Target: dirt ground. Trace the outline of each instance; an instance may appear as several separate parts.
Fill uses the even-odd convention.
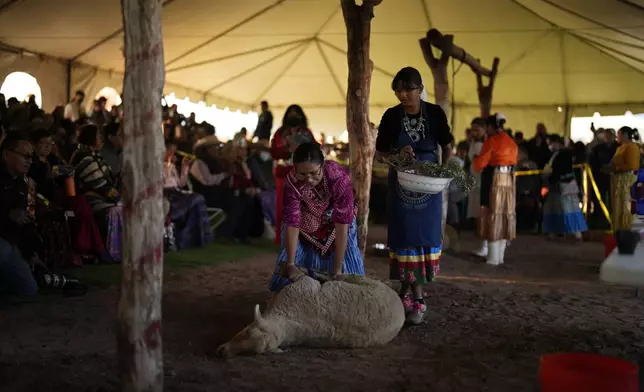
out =
[[[320,350],[294,348],[277,355],[234,358],[226,361],[215,358],[214,350],[252,320],[253,305],[267,300],[266,281],[274,265],[274,255],[265,255],[245,261],[168,276],[164,296],[164,346],[166,366],[165,391],[172,391],[377,391],[537,391],[539,358],[543,354],[557,352],[592,352],[616,356],[644,365],[644,297],[636,298],[634,289],[603,286],[598,281],[598,267],[603,257],[603,246],[597,243],[573,244],[551,243],[535,236],[522,236],[510,245],[504,267],[490,267],[463,252],[444,255],[440,280],[427,288],[430,313],[426,324],[402,330],[398,338],[385,347],[355,350]],[[0,308],[0,390],[8,392],[93,392],[118,390],[114,328],[117,292],[117,288],[91,291],[83,298],[57,298]],[[369,275],[385,278],[388,270],[386,258],[373,254],[366,262]],[[371,230],[371,243],[383,241],[384,232],[380,227]],[[460,244],[463,249],[472,249],[475,243],[472,235],[465,235]]]

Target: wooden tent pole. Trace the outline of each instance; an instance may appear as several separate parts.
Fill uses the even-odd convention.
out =
[[[161,313],[163,258],[163,243],[162,228],[164,223],[162,166],[164,149],[164,142],[161,127],[161,106],[158,98],[162,96],[164,81],[164,61],[161,22],[162,6],[160,0],[121,0],[124,31],[125,74],[123,91],[125,144],[123,154],[122,194],[124,218],[122,278],[118,308],[117,335],[121,390],[127,392],[161,392],[163,388],[163,370],[161,328]]]
[[[436,29],[430,29],[425,36],[418,41],[420,45],[424,58],[432,73],[434,81],[434,93],[436,102],[443,110],[447,118],[450,118],[450,104],[449,83],[447,71],[447,65],[450,57],[461,61],[469,66],[477,76],[477,81],[481,111],[483,116],[491,111],[492,93],[494,83],[498,70],[499,59],[495,57],[492,69],[488,69],[482,66],[480,62],[469,54],[462,48],[454,44],[454,39],[453,35],[443,35]],[[442,229],[443,237],[445,242],[445,229],[448,204],[447,189],[443,193],[443,206]],[[432,51],[432,46],[441,50],[441,56],[437,60]],[[482,76],[490,76],[490,85],[484,86],[482,82]],[[442,164],[444,157],[443,151],[439,151],[439,160]]]
[[[493,96],[493,91],[496,78],[498,72],[498,68],[500,60],[498,57],[494,58],[493,65],[491,71],[489,75],[489,83],[486,85],[483,84],[482,73],[476,73],[477,87],[477,91],[481,113],[481,117],[485,118],[491,115],[491,111]]]
[[[368,227],[369,204],[376,133],[370,124],[369,115],[369,97],[373,63],[370,58],[370,39],[371,21],[374,16],[373,9],[383,0],[363,0],[361,5],[357,5],[355,0],[340,0],[347,32],[347,39],[348,83],[346,105],[347,127],[350,138],[351,175],[358,206],[358,239],[360,248],[363,256],[366,250]]]
[[[434,84],[434,93],[436,104],[442,108],[447,118],[450,118],[450,109],[451,111],[449,88],[449,82],[447,70],[447,66],[452,52],[453,40],[453,35],[441,36],[440,44],[441,46],[441,56],[437,60],[432,51],[432,41],[429,39],[430,33],[437,30],[431,29],[424,38],[419,41],[424,58],[432,73]],[[446,188],[442,194],[442,231],[444,243],[449,243],[449,239],[445,239],[445,232],[448,204],[448,191]],[[443,164],[444,155],[441,147],[439,145],[439,162]]]

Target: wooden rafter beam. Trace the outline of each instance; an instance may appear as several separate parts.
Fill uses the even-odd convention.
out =
[[[509,0],[513,3],[527,12],[538,18],[556,29],[561,30],[574,37],[581,42],[597,50],[603,54],[609,56],[619,62],[627,66],[633,70],[644,75],[644,71],[638,68],[618,57],[614,54],[623,54],[623,53],[611,48],[609,48],[604,45],[603,47],[608,49],[603,49],[602,46],[597,46],[598,43],[587,38],[569,29],[567,29],[556,24],[544,17],[537,12],[526,6],[517,0]]]
[[[426,20],[427,25],[430,30],[433,26],[432,25],[431,18],[428,6],[426,0],[418,0],[420,1],[424,16]]]
[[[255,100],[253,106],[256,106],[263,98],[283,77],[291,68],[309,47],[311,40],[308,44],[304,42],[301,46],[300,45],[301,49],[295,56],[273,80],[258,96]]]
[[[309,45],[303,45],[300,51],[295,56],[293,60],[287,64],[284,68],[272,81],[258,96],[254,101],[253,106],[257,106],[257,105],[263,98],[283,77],[292,67],[295,63],[303,54],[307,49]],[[340,7],[334,9],[327,19],[323,22],[313,35],[313,36],[307,39],[309,43],[315,39],[316,43],[320,34],[332,20],[333,18],[340,9]]]
[[[266,7],[251,15],[243,20],[210,38],[202,43],[191,48],[181,54],[177,56],[173,59],[168,61],[165,65],[166,67],[197,51],[225,36],[231,32],[238,29],[243,26],[262,15],[271,10],[282,4],[286,0],[277,0],[276,2]]]
[[[612,31],[618,34],[624,35],[632,39],[642,42],[641,37],[635,35],[616,28],[602,23],[579,13],[554,2],[550,0],[540,0],[543,2],[563,12],[581,19],[587,22],[598,26],[604,29]]]
[[[644,11],[644,6],[631,2],[633,1],[625,0],[616,0],[619,1],[619,2],[636,9],[640,11]]]
[[[558,31],[557,29],[548,29],[541,35],[528,45],[526,45],[525,49],[520,53],[505,63],[503,68],[497,70],[495,78],[501,74],[506,72],[519,61],[526,57],[530,53],[536,49],[542,41]],[[470,97],[471,94],[466,96],[463,100],[465,103]],[[493,71],[494,69],[494,63],[493,65]],[[477,81],[477,87],[478,85],[478,79]],[[498,63],[497,66],[498,69]],[[489,81],[492,82],[492,80]]]
[[[92,45],[70,59],[71,61],[75,61],[94,50],[123,33],[124,29],[122,26],[121,28],[115,31],[107,36],[96,43]],[[166,7],[177,0],[165,0],[162,5],[162,7]]]
[[[315,44],[334,82],[343,101],[346,97],[346,93],[333,69],[331,64],[319,41],[320,40],[315,40]]]
[[[213,86],[205,91],[205,95],[231,82],[252,72],[270,63],[299,48],[305,47],[308,43],[312,42],[310,38],[299,45],[292,47],[273,56],[227,79]]]
[[[255,54],[271,50],[289,46],[303,43],[310,40],[310,38],[305,38],[273,45],[235,53],[229,55],[213,58],[206,60],[190,64],[169,69],[166,70],[166,73],[170,73],[193,68],[205,65],[213,64],[219,62],[244,56],[252,54]]]
[[[639,50],[644,50],[644,45],[640,45],[625,41],[608,37],[606,37],[584,31],[579,33],[579,35],[594,40],[592,41],[600,40],[619,45]]]
[[[611,53],[619,55],[629,59],[637,63],[644,65],[644,61],[640,58],[627,53],[623,52],[619,50],[600,43],[593,40],[590,40],[584,37],[579,38],[598,48],[600,48],[607,53]]]
[[[1,14],[20,4],[21,3],[23,3],[27,0],[8,0],[3,2],[0,6],[0,14]]]
[[[340,48],[322,39],[317,38],[319,39],[317,40],[322,44],[334,50],[335,51],[344,55],[347,55],[347,51]],[[377,66],[374,63],[373,69],[378,72],[382,74],[391,78],[392,78],[396,75],[382,68]]]
[[[314,35],[315,38],[317,39],[319,36],[328,25],[333,19],[337,13],[341,11],[341,6],[336,7],[333,11],[325,21],[318,29]]]

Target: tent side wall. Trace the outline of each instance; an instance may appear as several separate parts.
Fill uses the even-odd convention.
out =
[[[113,87],[119,94],[122,92],[123,80],[124,75],[122,73],[99,69],[92,66],[81,64],[75,64],[72,68],[72,74],[71,91],[83,90],[86,94],[87,98],[85,104],[88,111],[91,107],[92,103],[99,91],[105,87]],[[204,100],[203,93],[170,83],[166,83],[164,87],[164,94],[167,95],[174,92],[176,96],[181,98],[188,97],[191,101],[198,102]],[[161,97],[158,98],[160,103]]]
[[[23,53],[25,54],[4,51],[0,51],[0,77],[2,81],[10,74],[14,72],[24,72],[29,74],[36,79],[41,89],[44,110],[51,111],[58,105],[64,104],[67,99],[67,68],[65,62],[49,57]]]

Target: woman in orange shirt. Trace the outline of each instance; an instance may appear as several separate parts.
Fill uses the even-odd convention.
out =
[[[478,156],[474,158],[473,165],[474,171],[481,172],[480,212],[478,222],[477,233],[483,241],[481,249],[476,254],[487,258],[487,263],[493,265],[503,264],[507,241],[513,240],[516,236],[516,214],[515,210],[516,194],[516,183],[514,173],[518,158],[518,147],[515,142],[503,129],[506,120],[502,115],[496,114],[489,117],[486,121],[488,137],[484,143]]]
[[[631,197],[631,189],[637,178],[636,175],[640,165],[640,155],[639,146],[633,142],[639,140],[639,136],[637,130],[626,126],[619,129],[618,134],[618,138],[620,145],[612,159],[611,163],[605,167],[605,172],[611,172],[611,220],[613,231],[624,229],[630,230],[632,228]]]

